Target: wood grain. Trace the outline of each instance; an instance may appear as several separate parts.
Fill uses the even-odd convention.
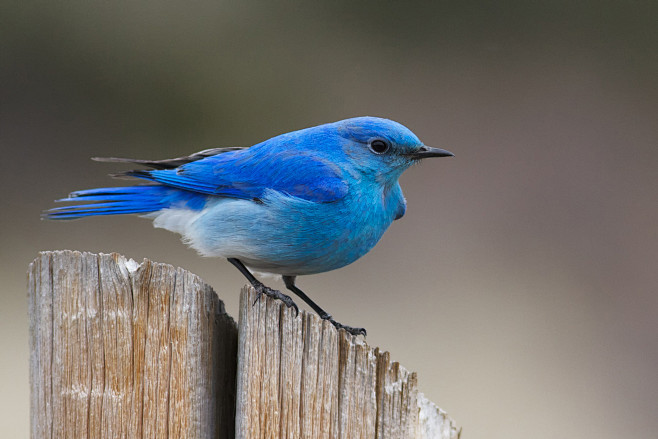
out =
[[[195,275],[179,268],[146,260],[140,264],[116,254],[104,255],[66,251],[42,252],[29,269],[31,416],[31,438],[224,438],[403,439],[456,439],[461,434],[454,421],[419,392],[417,376],[392,360],[389,353],[367,345],[362,338],[352,336],[304,310],[298,315],[280,302],[263,296],[258,301],[251,286],[242,289],[238,327],[211,288]]]
[[[255,290],[246,286],[242,292],[240,304],[236,412],[236,439],[269,438],[377,439],[428,438],[454,439],[459,437],[460,431],[454,422],[418,391],[417,376],[390,359],[390,354],[370,347],[360,338],[335,329],[331,324],[303,311],[297,316],[280,302],[266,297],[256,300]]]
[[[110,255],[60,251],[44,252],[31,264],[28,276],[30,324],[31,432],[33,438],[119,438],[224,438],[233,436],[237,339],[236,326],[211,288],[195,275],[168,265],[146,261],[140,265],[117,254]]]

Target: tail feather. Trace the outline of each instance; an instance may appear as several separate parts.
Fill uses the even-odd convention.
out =
[[[44,212],[42,216],[47,219],[56,220],[75,219],[90,216],[127,214],[141,214],[158,211],[170,207],[185,207],[193,209],[201,209],[205,203],[206,196],[160,185],[141,185],[125,187],[103,188],[77,191],[70,194],[68,198],[57,200],[57,202],[82,202],[82,204],[54,208]]]
[[[109,157],[94,157],[92,160],[103,162],[131,163],[149,167],[156,169],[173,169],[185,164],[206,158],[212,156],[238,150],[245,149],[245,147],[221,147],[204,150],[190,155],[172,159],[158,160],[145,160],[125,158]]]

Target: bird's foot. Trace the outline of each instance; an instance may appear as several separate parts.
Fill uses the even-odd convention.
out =
[[[334,320],[331,316],[327,316],[325,319],[332,323],[338,330],[343,329],[349,333],[355,336],[362,335],[366,337],[367,333],[365,328],[353,327],[345,325],[342,324]]]
[[[254,305],[259,301],[262,295],[265,295],[272,298],[280,300],[289,308],[293,308],[295,310],[296,316],[299,314],[299,309],[290,296],[284,294],[279,291],[266,286],[260,282],[254,286],[255,291],[256,289],[257,294],[256,298],[253,304]]]

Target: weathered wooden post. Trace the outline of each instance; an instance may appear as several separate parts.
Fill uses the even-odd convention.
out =
[[[456,438],[460,433],[452,420],[418,391],[416,374],[409,372],[396,362],[391,362],[389,353],[370,347],[359,338],[337,330],[329,322],[320,320],[316,315],[302,312],[296,318],[293,310],[274,300],[258,301],[254,307],[255,293],[251,288],[244,288],[241,296],[239,326],[236,416],[236,438],[368,438],[413,439]]]
[[[255,303],[255,292],[247,287],[242,291],[239,323],[237,327],[211,288],[187,271],[146,260],[140,265],[117,254],[103,255],[65,251],[44,252],[29,266],[30,320],[31,433],[33,438],[314,438],[457,438],[460,434],[453,421],[418,392],[416,376],[391,360],[389,355],[303,311],[297,316],[278,301],[264,298]]]
[[[31,433],[33,438],[142,438],[211,438],[230,437],[233,433],[237,328],[212,289],[191,273],[167,265],[145,261],[140,265],[117,254],[105,255],[64,251],[43,253],[32,263],[29,273],[30,302],[29,306],[30,320]]]

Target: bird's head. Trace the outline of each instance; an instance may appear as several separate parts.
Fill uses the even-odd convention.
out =
[[[388,180],[396,181],[403,171],[424,158],[454,156],[451,152],[438,148],[434,148],[424,145],[414,133],[404,126],[391,120],[373,117],[358,117],[340,121],[331,124],[340,138],[342,149],[347,159],[351,161],[355,169],[365,175],[371,175],[377,179],[384,178]]]

